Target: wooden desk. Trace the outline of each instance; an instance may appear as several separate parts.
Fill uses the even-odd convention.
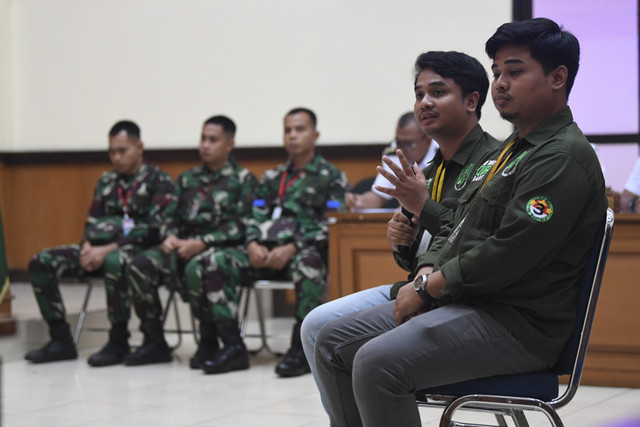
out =
[[[615,226],[584,369],[582,380],[583,384],[606,386],[640,387],[640,214],[617,214]],[[361,214],[353,213],[339,213],[330,215],[337,223],[330,225],[329,240],[329,300],[375,286],[393,282],[406,278],[407,273],[395,264],[386,236],[386,227],[392,213]]]
[[[333,213],[327,215],[334,223],[329,226],[329,301],[358,291],[385,284],[393,283],[407,277],[407,273],[395,263],[386,235],[387,223],[392,218],[393,212],[383,213]]]
[[[613,236],[609,252],[584,368],[582,380],[583,384],[628,387],[640,387],[640,214],[616,214]]]

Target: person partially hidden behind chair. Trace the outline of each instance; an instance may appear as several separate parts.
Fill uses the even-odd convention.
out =
[[[432,248],[419,258],[417,279],[400,288],[396,300],[330,320],[319,332],[315,348],[316,365],[333,426],[421,426],[414,392],[420,389],[483,377],[541,371],[554,365],[575,323],[577,283],[608,205],[602,173],[596,154],[574,121],[567,102],[579,65],[579,43],[575,37],[547,18],[503,24],[486,43],[486,52],[493,62],[492,98],[499,114],[517,128],[513,135],[475,171],[452,220],[435,238]],[[417,179],[407,161],[399,167],[389,162],[394,175],[383,172],[395,189],[384,190],[398,199],[405,209],[417,216],[424,203],[409,190]],[[438,118],[426,110],[418,119],[426,123]]]
[[[29,263],[29,273],[36,298],[43,317],[48,323],[51,340],[42,348],[29,352],[24,358],[34,363],[40,363],[77,358],[77,352],[72,339],[58,283],[60,277],[77,277],[95,272],[104,275],[109,319],[111,326],[108,343],[100,351],[89,358],[88,363],[93,366],[105,366],[120,363],[129,352],[128,337],[128,321],[130,317],[130,295],[124,275],[126,267],[135,254],[158,243],[160,239],[160,227],[174,198],[175,184],[170,175],[143,161],[143,144],[138,126],[130,121],[120,121],[113,125],[109,133],[109,157],[113,167],[112,171],[104,172],[97,183],[85,227],[81,244],[65,245],[43,250],[34,256]]]
[[[143,324],[160,325],[162,309],[156,288],[164,284],[174,289],[177,282],[187,286],[181,290],[199,324],[200,339],[197,351],[190,361],[191,369],[202,369],[207,373],[217,373],[249,368],[248,354],[240,334],[236,318],[237,298],[235,285],[248,274],[249,261],[244,248],[246,220],[250,215],[253,203],[252,196],[259,182],[248,170],[238,165],[231,154],[235,144],[236,125],[229,117],[219,115],[207,119],[202,126],[199,151],[202,164],[182,173],[177,180],[178,203],[167,227],[167,236],[160,246],[146,251],[136,256],[129,266],[127,279],[134,296],[134,307]],[[124,360],[125,365],[142,365],[170,359],[170,353],[163,335],[147,338],[140,348]],[[220,351],[218,338],[225,346]]]
[[[294,281],[296,295],[295,314],[296,322],[293,328],[290,347],[281,363],[276,366],[276,373],[284,377],[298,376],[309,372],[309,366],[303,352],[300,336],[300,325],[305,316],[321,303],[326,288],[328,228],[324,221],[328,203],[343,207],[347,180],[345,174],[318,153],[315,146],[319,133],[316,129],[316,116],[310,109],[296,108],[287,113],[284,119],[284,145],[289,157],[286,162],[264,173],[254,203],[253,216],[247,231],[247,248],[254,277],[266,279],[286,278]]]
[[[391,160],[398,164],[399,162],[396,152],[397,149],[401,150],[407,159],[412,164],[417,163],[420,169],[424,169],[433,158],[437,149],[437,144],[426,134],[422,131],[416,122],[413,112],[407,112],[400,117],[397,123],[395,135],[395,139],[384,152]],[[381,208],[389,205],[393,198],[385,193],[376,190],[374,186],[390,187],[389,181],[380,174],[377,174],[371,187],[366,191],[359,194],[355,192],[347,192],[345,198],[347,208],[352,210]],[[383,167],[390,170],[386,164],[382,163]],[[398,206],[396,202],[393,206]]]

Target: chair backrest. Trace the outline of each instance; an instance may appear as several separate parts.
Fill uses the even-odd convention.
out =
[[[588,260],[578,285],[577,304],[577,319],[574,329],[561,354],[553,370],[559,375],[571,375],[569,385],[563,395],[553,401],[552,405],[559,407],[569,402],[577,390],[580,380],[590,334],[601,284],[603,276],[614,224],[614,212],[609,208],[606,213],[603,226],[599,229],[590,252]]]

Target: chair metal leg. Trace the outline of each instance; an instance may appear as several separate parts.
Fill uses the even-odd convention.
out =
[[[240,323],[240,332],[243,339],[247,337],[259,337],[261,342],[259,348],[248,350],[255,355],[264,349],[276,356],[281,356],[282,354],[273,350],[269,345],[267,340],[268,336],[266,329],[266,324],[262,294],[259,289],[252,286],[248,287],[243,287],[240,292],[240,306],[244,305],[242,308],[242,319]],[[248,316],[249,306],[251,302],[251,296],[252,292],[255,296],[256,304],[260,334],[252,335],[248,335],[246,331],[248,320]]]
[[[529,425],[524,415],[524,410],[529,410],[543,412],[553,427],[563,427],[563,424],[558,414],[551,406],[544,402],[534,399],[510,397],[512,398],[504,398],[500,396],[472,395],[468,395],[457,398],[450,402],[443,412],[440,421],[440,427],[449,427],[453,425],[474,426],[476,424],[457,423],[452,420],[454,412],[459,409],[483,410],[484,411],[488,410],[495,413],[503,413],[511,416],[518,427],[525,427]]]
[[[248,321],[248,311],[250,299],[252,288],[244,286],[240,288],[239,295],[239,307],[238,313],[242,312],[242,318],[240,322],[240,336],[244,339],[246,335],[246,329]]]
[[[495,416],[499,427],[507,427],[508,425],[506,422],[506,421],[503,414],[495,413]]]
[[[172,304],[174,309],[174,314],[176,319],[176,323],[177,329],[176,331],[178,336],[178,342],[174,345],[176,346],[171,347],[173,351],[174,350],[179,347],[182,343],[182,337],[183,329],[182,331],[178,307],[178,302],[175,296],[172,300]]]
[[[517,427],[529,427],[529,424],[527,420],[523,411],[518,409],[514,409],[512,410],[511,411],[511,416],[513,419],[516,426]]]
[[[79,340],[82,329],[86,315],[87,311],[88,304],[90,299],[93,284],[92,284],[91,280],[86,281],[87,287],[87,291],[86,291],[82,306],[78,319],[74,333],[73,340],[74,345],[77,345]]]
[[[178,303],[177,299],[175,295],[175,291],[171,290],[169,293],[165,307],[163,309],[161,321],[164,326],[168,318],[169,313],[172,307],[174,313],[176,325],[176,329],[165,329],[165,332],[174,333],[178,334],[178,340],[176,344],[169,347],[173,350],[177,349],[182,343],[182,334],[185,332],[182,328],[179,314]]]

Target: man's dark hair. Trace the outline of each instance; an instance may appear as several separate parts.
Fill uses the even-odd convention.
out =
[[[229,118],[225,116],[221,115],[217,115],[209,118],[204,122],[203,127],[209,124],[214,125],[218,125],[222,127],[225,134],[228,138],[234,138],[236,130],[236,126],[234,122]]]
[[[414,112],[407,112],[402,115],[398,120],[397,127],[402,129],[413,123],[417,124]]]
[[[296,114],[303,113],[307,114],[311,120],[313,129],[315,129],[317,125],[317,119],[315,113],[311,110],[307,108],[301,107],[296,107],[289,111],[285,116],[286,117]]]
[[[478,92],[479,96],[477,106],[475,111],[479,120],[481,116],[481,110],[486,98],[489,86],[489,83],[486,71],[479,61],[472,57],[463,53],[454,51],[431,51],[422,54],[418,57],[415,63],[416,77],[414,84],[416,84],[418,77],[423,70],[430,69],[444,78],[451,78],[461,89],[463,98],[474,92]]]
[[[118,122],[113,125],[109,132],[109,137],[113,137],[115,136],[124,130],[127,134],[128,138],[135,141],[140,139],[141,135],[140,129],[137,124],[131,121],[124,120]]]
[[[507,23],[500,26],[492,37],[486,42],[485,51],[493,61],[498,50],[506,45],[518,45],[528,47],[532,58],[540,63],[546,75],[561,65],[566,66],[568,71],[566,87],[566,94],[568,98],[576,77],[579,66],[580,48],[577,38],[572,34],[565,30],[555,22],[547,18],[536,18],[524,21]]]

